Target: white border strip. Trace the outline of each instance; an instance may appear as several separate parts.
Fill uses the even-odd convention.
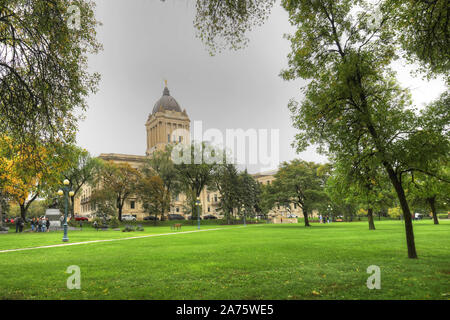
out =
[[[140,236],[124,238],[112,239],[94,240],[81,242],[67,243],[35,247],[22,248],[14,249],[0,250],[0,253],[4,253],[21,251],[39,249],[51,248],[69,246],[96,243],[106,242],[119,241],[135,239],[163,236],[171,235],[184,234],[202,232],[220,230],[232,229],[236,228],[240,228],[241,226],[238,227],[206,229],[202,230],[198,230],[179,232],[175,232],[159,234],[154,234],[150,235]]]

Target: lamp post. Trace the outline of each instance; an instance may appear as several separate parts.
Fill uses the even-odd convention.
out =
[[[198,229],[200,229],[200,199],[198,196],[196,201],[197,211],[197,215],[198,225]]]
[[[67,221],[68,209],[68,196],[72,197],[75,193],[71,190],[70,189],[69,184],[70,184],[69,180],[65,179],[63,182],[64,185],[63,188],[58,191],[58,196],[62,196],[64,195],[65,200],[65,204],[64,223],[64,233],[62,241],[64,242],[68,242],[69,240],[67,235],[68,227]]]
[[[243,215],[244,221],[244,228],[246,225],[246,213],[245,206],[246,205],[242,204]]]

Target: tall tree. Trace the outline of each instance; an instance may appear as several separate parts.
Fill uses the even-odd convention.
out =
[[[238,188],[239,182],[239,177],[237,169],[234,164],[219,164],[213,169],[212,176],[212,182],[209,189],[218,191],[220,195],[219,200],[219,209],[223,212],[228,224],[229,224],[234,211],[238,207],[239,203],[239,192]]]
[[[63,172],[63,178],[69,180],[71,189],[74,193],[74,195],[70,197],[70,204],[71,208],[70,212],[72,217],[74,217],[74,208],[75,198],[78,194],[82,187],[90,183],[91,184],[94,182],[95,174],[100,165],[100,160],[97,158],[92,158],[87,150],[71,145],[67,147],[70,160],[70,166],[67,170]]]
[[[86,98],[90,92],[96,91],[99,78],[98,74],[88,72],[88,54],[96,54],[101,48],[96,39],[96,26],[99,25],[94,16],[94,2],[89,0],[66,1],[62,0],[1,0],[0,5],[0,134],[6,134],[26,144],[43,143],[74,142],[78,113],[87,107]]]
[[[165,187],[162,179],[157,175],[144,175],[140,180],[137,186],[137,192],[139,197],[142,202],[144,210],[149,214],[155,217],[154,222],[156,226],[156,219],[159,214],[162,220],[167,207],[167,203],[171,204],[170,203],[170,195]]]
[[[259,190],[257,181],[249,174],[248,174],[247,170],[242,171],[238,176],[239,204],[238,208],[242,217],[245,213],[246,217],[251,217],[255,215],[255,210],[258,204],[259,196]]]
[[[324,201],[327,197],[324,190],[325,184],[323,176],[320,176],[318,170],[321,165],[296,159],[289,162],[283,162],[280,167],[277,173],[274,175],[275,179],[271,185],[270,189],[274,195],[274,200],[278,205],[290,207],[291,203],[301,207],[303,213],[305,226],[310,226],[308,216],[313,210],[322,206]]]
[[[299,77],[310,81],[305,90],[305,98],[300,105],[294,102],[289,105],[294,118],[294,126],[301,131],[296,138],[298,150],[302,150],[310,143],[318,143],[340,161],[355,159],[355,145],[360,150],[359,157],[374,157],[384,169],[397,194],[405,221],[405,230],[409,258],[417,258],[410,210],[402,183],[402,176],[407,170],[411,170],[409,159],[415,158],[415,170],[426,170],[430,161],[442,152],[442,135],[433,131],[435,139],[426,141],[425,137],[430,135],[418,127],[417,115],[410,108],[410,102],[407,91],[401,89],[396,82],[394,73],[389,66],[395,57],[395,37],[385,7],[381,6],[382,20],[375,26],[370,23],[374,18],[369,14],[376,9],[364,1],[359,2],[366,11],[354,13],[354,2],[349,0],[338,2],[328,0],[310,1],[283,1],[283,5],[289,13],[291,22],[297,29],[296,33],[290,37],[292,51],[289,55],[289,68],[281,74],[287,80]]]
[[[167,145],[165,150],[158,150],[153,153],[150,157],[147,162],[141,170],[144,176],[148,178],[153,177],[155,174],[159,176],[164,186],[165,194],[161,199],[165,200],[164,207],[162,213],[161,219],[164,219],[164,215],[166,212],[170,212],[171,203],[171,199],[179,193],[181,188],[178,173],[173,162],[171,158],[171,154],[173,147],[172,145]]]
[[[213,170],[217,163],[221,163],[224,157],[214,153],[220,151],[210,148],[206,142],[193,142],[189,145],[180,145],[180,149],[177,149],[171,154],[176,156],[175,165],[182,189],[188,200],[187,200],[191,208],[192,215],[194,216],[195,208],[197,199],[206,186],[212,183],[212,176]]]
[[[109,161],[104,163],[100,170],[100,173],[95,184],[99,186],[95,192],[108,196],[103,197],[99,197],[100,199],[104,198],[106,202],[110,203],[110,196],[112,193],[114,200],[117,211],[119,221],[122,221],[122,213],[125,202],[133,195],[135,194],[140,175],[139,171],[126,163],[114,163]]]

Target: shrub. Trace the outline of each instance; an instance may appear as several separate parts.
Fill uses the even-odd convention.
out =
[[[437,215],[439,219],[448,219],[448,214],[439,214]]]
[[[135,227],[130,225],[126,225],[122,231],[123,232],[131,232],[136,230],[136,229]]]
[[[118,228],[119,226],[119,219],[118,221],[117,217],[112,217],[109,221],[108,223],[110,228]]]

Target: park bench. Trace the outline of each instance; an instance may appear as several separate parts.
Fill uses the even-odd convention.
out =
[[[180,230],[179,229],[181,230],[181,225],[182,227],[181,223],[179,223],[172,225],[171,228],[172,229]]]

